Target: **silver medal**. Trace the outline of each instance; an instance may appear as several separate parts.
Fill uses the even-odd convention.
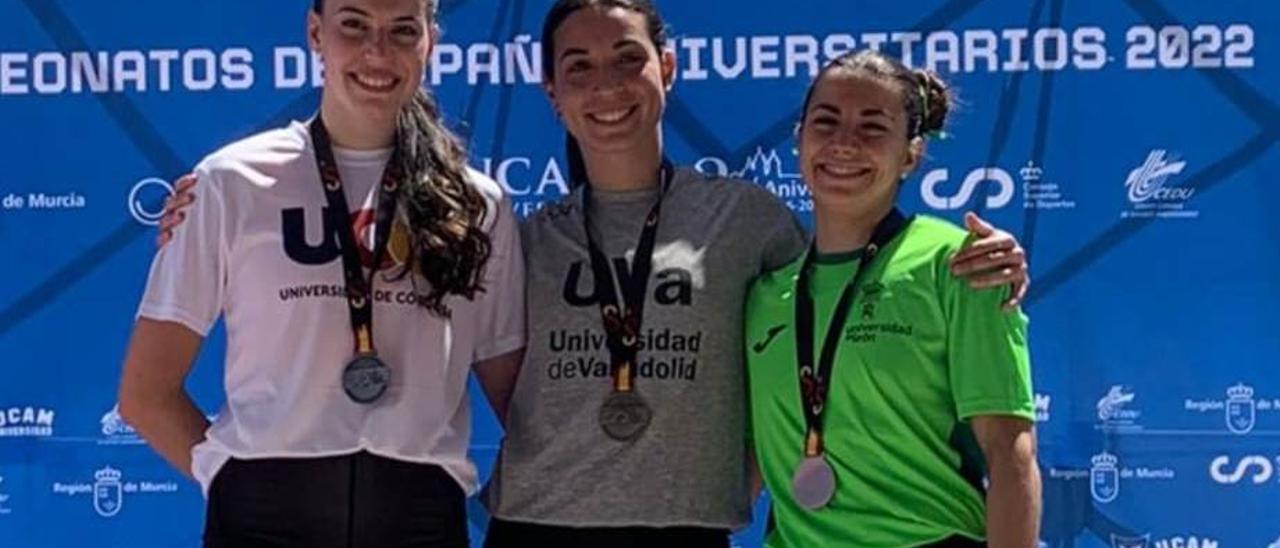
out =
[[[797,467],[793,476],[792,489],[795,500],[801,506],[809,510],[817,510],[825,506],[835,493],[835,477],[833,469],[823,456],[818,456],[804,458]]]
[[[360,404],[369,404],[378,400],[387,390],[390,380],[390,368],[374,354],[362,354],[352,359],[344,369],[342,379],[343,388],[350,399]]]
[[[601,406],[599,414],[599,420],[601,427],[610,438],[620,441],[630,441],[638,438],[648,426],[652,417],[652,412],[643,399],[633,391],[614,391],[607,396]]]

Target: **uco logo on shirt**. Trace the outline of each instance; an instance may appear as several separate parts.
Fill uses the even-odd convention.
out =
[[[327,206],[321,208],[318,216],[322,225],[323,240],[317,246],[309,243],[307,237],[307,227],[308,217],[312,217],[305,208],[289,208],[281,211],[281,224],[284,249],[288,257],[296,263],[306,265],[323,265],[340,259],[342,255],[338,239],[338,230],[347,228],[334,226]],[[354,213],[350,217],[363,265],[367,268],[373,268],[373,255],[371,242],[376,224],[375,211],[368,209],[363,209]],[[404,263],[404,259],[407,254],[407,230],[398,222],[393,224],[386,255],[377,270],[385,270]]]

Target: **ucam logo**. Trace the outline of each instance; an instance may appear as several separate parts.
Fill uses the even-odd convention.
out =
[[[1036,417],[1036,421],[1041,423],[1048,422],[1051,416],[1050,411],[1051,397],[1049,394],[1039,393],[1034,394],[1034,402]]]
[[[150,226],[158,225],[163,215],[163,201],[174,193],[174,189],[167,181],[157,178],[147,178],[135,183],[128,196],[127,203],[130,213],[138,223]]]
[[[21,407],[6,407],[0,406],[0,437],[52,437],[54,427],[55,413],[54,409],[29,406]]]
[[[954,195],[946,196],[939,195],[938,186],[947,182],[950,176],[949,170],[945,168],[935,169],[926,173],[922,179],[921,194],[923,201],[930,207],[937,210],[954,210],[967,207],[979,185],[986,182],[994,182],[997,186],[996,194],[986,197],[985,209],[996,209],[1004,207],[1010,203],[1014,195],[1015,187],[1013,179],[1007,171],[996,167],[980,167],[969,172]]]
[[[479,163],[479,170],[499,184],[512,197],[536,197],[540,199],[555,199],[570,192],[566,169],[561,166],[558,159],[554,157],[541,158],[523,157],[518,156],[497,158],[489,157],[482,158]]]
[[[1146,534],[1139,536],[1124,536],[1111,534],[1111,548],[1218,548],[1218,541],[1210,538],[1187,535],[1152,539],[1152,534]]]
[[[1257,455],[1251,455],[1243,457],[1232,466],[1230,457],[1226,455],[1221,455],[1212,460],[1209,467],[1210,476],[1216,483],[1229,485],[1244,482],[1255,484],[1262,484],[1271,480],[1275,475],[1276,464],[1268,457]],[[1280,459],[1276,460],[1280,463]]]
[[[1132,208],[1122,213],[1121,218],[1197,218],[1200,212],[1186,209],[1186,203],[1196,193],[1194,188],[1169,185],[1171,177],[1181,174],[1186,166],[1186,162],[1178,159],[1162,149],[1151,150],[1141,166],[1130,171],[1126,179],[1127,197]]]

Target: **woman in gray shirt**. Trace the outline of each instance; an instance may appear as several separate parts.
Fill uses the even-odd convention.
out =
[[[665,28],[653,4],[643,0],[558,0],[546,17],[542,32],[544,87],[569,135],[570,176],[576,189],[525,220],[521,235],[526,257],[527,348],[506,419],[507,435],[490,486],[491,524],[486,546],[728,546],[728,532],[749,523],[755,464],[744,437],[747,416],[741,333],[743,299],[753,277],[788,263],[803,251],[807,238],[786,206],[758,185],[702,175],[693,169],[673,166],[664,159],[661,118],[676,66],[672,52],[665,50]],[[998,241],[1003,263],[977,252],[981,274],[1010,267],[997,282],[1025,284],[1025,270],[1016,241],[1001,233],[978,249]]]

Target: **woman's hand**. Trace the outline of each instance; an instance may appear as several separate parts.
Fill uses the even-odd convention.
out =
[[[1025,251],[1013,235],[997,228],[970,211],[965,216],[965,226],[974,239],[950,259],[950,266],[953,274],[968,281],[970,287],[977,289],[995,287],[1007,284],[1011,285],[1010,297],[1003,303],[1004,310],[1012,310],[1020,305],[1027,292],[1030,283],[1029,270]]]
[[[158,226],[159,232],[156,238],[157,248],[164,247],[172,238],[173,230],[185,220],[185,210],[194,203],[195,198],[193,190],[197,180],[196,174],[190,173],[178,179],[174,187],[174,194],[166,199],[162,217]]]

